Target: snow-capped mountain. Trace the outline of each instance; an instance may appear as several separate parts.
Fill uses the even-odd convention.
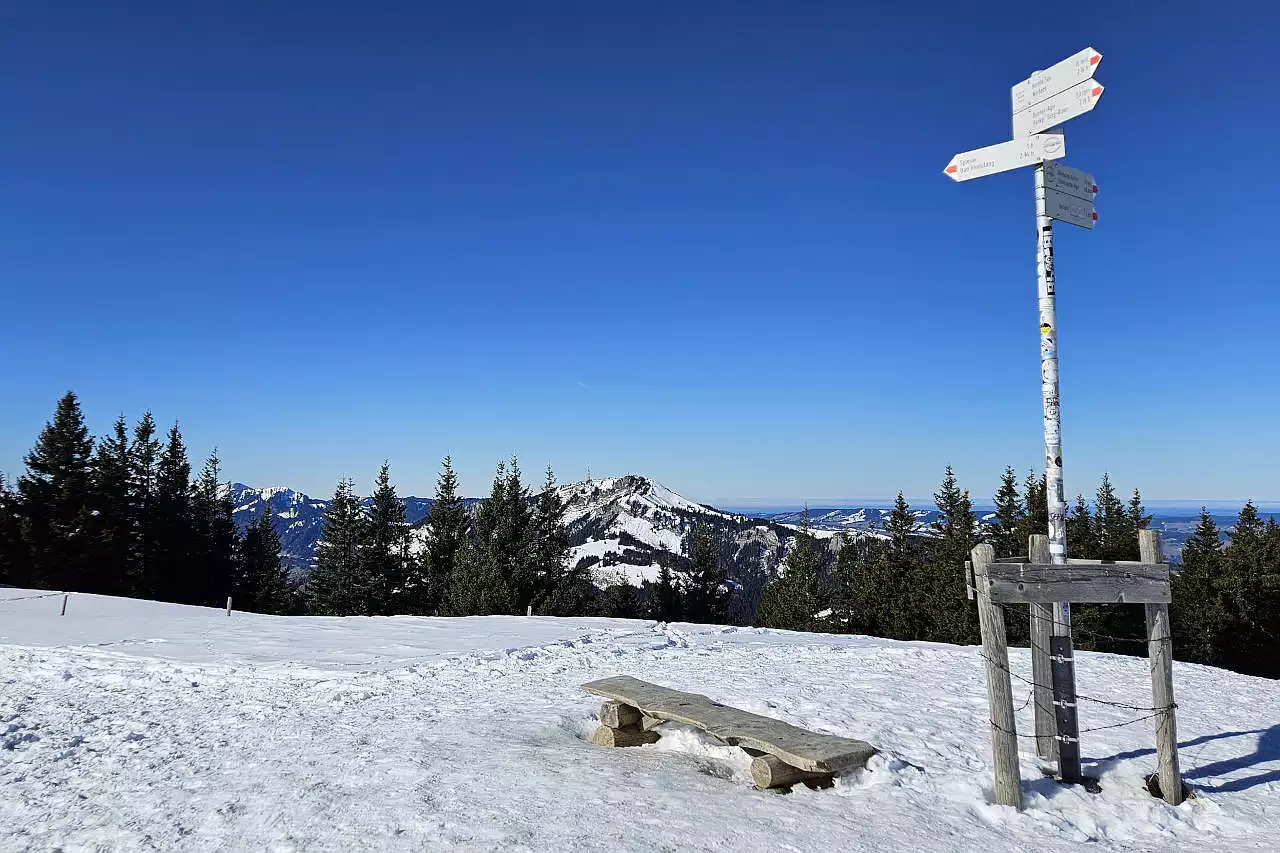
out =
[[[624,476],[563,485],[556,487],[566,506],[573,562],[586,561],[601,585],[622,581],[637,585],[655,578],[662,565],[675,566],[682,560],[684,538],[697,521],[708,523],[736,582],[749,591],[762,587],[764,581],[776,571],[796,533],[791,522],[757,518],[726,512],[690,501],[658,482],[640,475]],[[328,502],[285,487],[257,489],[236,482],[231,488],[235,522],[242,531],[252,525],[269,506],[288,566],[304,572],[311,566]],[[414,528],[419,545],[426,539],[422,526],[432,503],[431,498],[405,497],[406,519]],[[480,499],[467,499],[473,507]]]
[[[233,483],[229,489],[234,508],[233,517],[237,526],[242,532],[254,523],[269,506],[272,513],[273,524],[280,539],[285,562],[293,569],[304,569],[310,566],[321,531],[324,514],[329,504],[329,500],[313,498],[304,493],[282,487],[256,489],[241,483]],[[407,522],[416,524],[426,517],[432,502],[430,498],[404,497]],[[370,498],[361,498],[362,505],[369,506]]]
[[[809,526],[816,531],[848,531],[882,535],[885,521],[893,510],[889,507],[846,507],[842,508],[808,508]],[[804,510],[768,514],[763,516],[782,525],[799,526],[804,523],[804,514]],[[940,518],[940,513],[935,509],[913,509],[913,514],[917,520],[917,530],[926,531],[929,525]],[[977,513],[981,520],[987,513]]]

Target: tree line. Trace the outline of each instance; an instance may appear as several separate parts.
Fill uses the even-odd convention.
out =
[[[976,543],[991,542],[998,558],[1025,553],[1028,536],[1048,529],[1044,476],[1004,470],[990,517],[980,522],[950,466],[933,498],[939,517],[926,529],[900,492],[878,536],[821,538],[803,524],[780,567],[748,609],[723,556],[729,533],[700,520],[688,526],[679,558],[663,561],[654,580],[601,582],[586,560],[572,561],[566,509],[550,469],[536,494],[525,484],[517,459],[498,464],[489,497],[470,508],[459,494],[451,459],[445,458],[423,531],[412,532],[385,463],[366,508],[349,480],[340,481],[326,513],[310,576],[291,580],[283,563],[269,508],[241,535],[215,451],[194,477],[178,425],[161,437],[149,412],[130,429],[122,416],[101,440],[90,436],[75,394],[64,395],[29,454],[15,488],[0,474],[0,584],[131,596],[198,605],[221,605],[228,594],[243,611],[329,615],[523,615],[645,617],[665,621],[753,624],[791,630],[839,632],[965,644],[979,641],[975,608],[967,598],[963,564]],[[1175,656],[1259,675],[1280,676],[1280,527],[1247,503],[1225,540],[1207,510],[1183,551],[1183,570],[1173,578]],[[1137,533],[1151,523],[1136,488],[1126,503],[1105,474],[1091,503],[1078,495],[1067,521],[1068,552],[1072,557],[1113,560],[1138,559]],[[1141,654],[1145,627],[1140,605],[1077,605],[1072,616],[1079,648]],[[1027,642],[1026,608],[1008,609],[1009,641]]]
[[[949,466],[934,499],[940,517],[924,531],[901,492],[883,524],[884,538],[842,536],[833,550],[803,525],[778,575],[766,586],[755,624],[782,629],[867,634],[892,638],[971,644],[980,642],[975,605],[967,599],[963,565],[975,544],[990,542],[998,558],[1025,554],[1029,535],[1047,530],[1047,503],[1043,475],[1028,474],[1020,489],[1015,471],[1007,467],[994,498],[995,510],[988,521],[978,522],[967,490],[961,490]],[[1174,652],[1177,659],[1215,665],[1250,674],[1280,678],[1280,527],[1273,516],[1264,521],[1251,501],[1242,508],[1226,542],[1209,512],[1202,508],[1198,529],[1182,550],[1183,567],[1172,579]],[[1151,523],[1137,488],[1127,502],[1120,499],[1108,475],[1103,476],[1091,504],[1079,495],[1067,518],[1067,554],[1080,559],[1139,560],[1138,532]],[[1145,614],[1142,605],[1091,605],[1073,606],[1073,631],[1078,649],[1145,655]],[[1029,643],[1027,607],[1008,607],[1006,625],[1010,643]]]
[[[16,489],[0,474],[0,584],[127,596],[196,605],[220,605],[231,594],[241,608],[281,614],[288,608],[287,574],[281,563],[279,541],[268,516],[241,536],[235,527],[229,494],[220,481],[220,463],[215,450],[194,477],[180,429],[176,423],[162,437],[150,412],[144,414],[131,429],[120,415],[109,434],[96,440],[89,432],[76,394],[67,392],[24,460],[26,472],[17,479]]]

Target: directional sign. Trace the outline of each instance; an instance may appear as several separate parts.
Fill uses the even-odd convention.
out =
[[[1013,115],[1013,135],[1015,139],[1041,132],[1092,110],[1103,92],[1105,88],[1095,80],[1089,79],[1018,113]]]
[[[1074,169],[1058,163],[1047,163],[1044,170],[1045,186],[1049,189],[1055,190],[1092,202],[1098,190],[1093,176],[1080,170]]]
[[[1046,212],[1051,218],[1088,229],[1093,229],[1097,219],[1092,203],[1081,198],[1054,190],[1046,189],[1045,194]]]
[[[1046,69],[1035,73],[1029,78],[1012,87],[1012,110],[1015,114],[1091,78],[1102,58],[1101,54],[1090,47]]]
[[[957,154],[944,169],[944,173],[954,181],[961,182],[1058,158],[1065,156],[1065,140],[1061,133],[1046,133],[1001,143],[983,148]]]

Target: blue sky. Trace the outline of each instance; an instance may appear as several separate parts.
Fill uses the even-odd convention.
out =
[[[929,494],[949,463],[976,496],[989,495],[1005,463],[1024,471],[1041,458],[1032,178],[1028,170],[956,185],[941,174],[952,154],[1009,138],[1009,86],[1089,44],[1105,54],[1097,77],[1108,87],[1096,111],[1067,124],[1068,164],[1097,175],[1100,222],[1094,233],[1058,226],[1057,261],[1067,492],[1091,492],[1103,470],[1154,499],[1280,499],[1280,390],[1274,353],[1280,299],[1270,234],[1280,183],[1268,159],[1280,129],[1274,45],[1280,13],[1268,3],[1104,3],[1034,14],[1026,4],[860,4],[825,2],[479,2],[467,3],[8,3],[0,39],[2,293],[0,468],[13,472],[63,390],[78,391],[95,432],[150,408],[164,425],[179,419],[195,457],[218,445],[230,478],[327,494],[341,474],[365,489],[386,457],[403,492],[430,493],[441,456],[452,453],[469,494],[485,491],[496,459],[516,453],[530,473],[552,463],[562,480],[639,471],[695,499],[740,505]]]

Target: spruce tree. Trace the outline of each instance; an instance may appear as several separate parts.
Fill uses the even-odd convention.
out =
[[[91,466],[91,502],[94,508],[93,535],[93,582],[91,591],[105,594],[122,595],[128,593],[131,563],[135,538],[135,522],[130,501],[129,470],[129,441],[125,418],[121,414],[114,423],[112,433],[98,442]]]
[[[922,598],[920,608],[928,637],[938,642],[971,643],[977,640],[977,622],[976,607],[967,600],[964,565],[979,538],[976,532],[976,521],[968,491],[960,489],[952,468],[947,466],[943,481],[933,497],[941,518],[932,525],[936,538],[928,542],[924,571],[915,587]]]
[[[504,462],[499,462],[489,498],[477,508],[474,537],[470,537],[456,559],[444,608],[445,614],[454,616],[508,614],[514,611],[509,572],[510,562],[509,541],[514,522],[508,517],[511,509],[507,496],[510,479]]]
[[[672,571],[668,565],[664,564],[659,567],[658,577],[652,588],[649,610],[649,618],[662,622],[680,621],[683,617],[683,603],[680,589]]]
[[[534,601],[535,612],[541,615],[562,616],[587,616],[595,604],[596,589],[592,581],[590,570],[579,561],[570,566],[569,560],[571,550],[568,531],[565,523],[566,506],[556,486],[553,470],[548,465],[543,489],[539,495],[532,522],[533,540],[532,558],[538,592]]]
[[[209,456],[193,489],[192,504],[193,527],[195,535],[195,555],[193,559],[191,589],[197,603],[208,606],[221,605],[227,594],[238,600],[245,587],[239,557],[239,536],[233,517],[234,509],[229,490],[221,481],[220,461],[215,449]]]
[[[1224,551],[1220,586],[1222,594],[1225,626],[1221,638],[1221,655],[1223,665],[1241,672],[1268,677],[1280,677],[1280,565],[1277,561],[1277,553],[1280,548],[1280,536],[1273,523],[1263,522],[1254,504],[1249,500],[1241,510],[1229,534],[1230,544]]]
[[[361,550],[362,574],[366,581],[369,598],[363,609],[367,613],[385,615],[407,612],[409,605],[407,591],[410,564],[408,529],[405,522],[404,506],[389,478],[389,463],[384,462],[380,469],[371,498],[367,521],[363,526],[364,539]]]
[[[1152,520],[1152,515],[1146,513],[1146,509],[1142,502],[1142,498],[1139,489],[1135,488],[1131,496],[1127,509],[1127,515],[1130,528],[1135,532],[1135,537],[1137,531],[1148,529]]]
[[[683,620],[690,622],[708,624],[723,624],[727,618],[731,594],[728,572],[720,558],[710,525],[703,521],[698,521],[691,528],[685,540],[683,549],[688,560],[676,567],[676,581],[682,591],[684,602]]]
[[[1139,556],[1136,529],[1129,511],[1117,496],[1108,475],[1104,473],[1096,494],[1095,512],[1093,520],[1094,536],[1097,546],[1097,558],[1107,560],[1137,560]]]
[[[539,591],[539,580],[534,560],[533,519],[529,491],[522,481],[518,460],[513,455],[502,497],[502,508],[491,544],[490,555],[499,574],[506,580],[514,613],[524,614]]]
[[[155,422],[150,412],[146,412],[135,426],[128,454],[129,470],[129,508],[134,520],[134,537],[128,586],[130,595],[141,598],[154,598],[157,590],[156,568],[157,556],[157,526],[156,509],[157,471],[161,445],[155,435]]]
[[[7,476],[0,470],[0,585],[28,586],[29,563],[26,545],[22,537],[22,516],[19,496],[10,486]]]
[[[418,587],[417,608],[420,612],[433,615],[439,613],[442,605],[448,598],[449,581],[454,572],[458,558],[470,535],[471,521],[464,503],[457,490],[458,482],[449,456],[445,456],[438,479],[434,500],[427,516],[427,548],[422,560],[423,574]]]
[[[780,575],[767,585],[757,616],[757,624],[771,628],[799,631],[819,630],[827,624],[819,613],[830,606],[820,571],[816,540],[810,532],[808,507],[804,512],[802,527],[797,533],[785,560]]]
[[[1197,527],[1182,549],[1183,569],[1172,577],[1172,601],[1170,623],[1174,638],[1174,652],[1179,659],[1205,664],[1220,665],[1225,615],[1223,609],[1223,548],[1218,526],[1206,508],[1202,507]]]
[[[1075,505],[1067,519],[1067,552],[1071,557],[1079,559],[1098,559],[1099,548],[1096,536],[1096,525],[1092,514],[1083,496],[1078,494]]]
[[[1036,534],[1047,534],[1048,526],[1047,492],[1044,474],[1038,475],[1030,471],[1024,481],[1023,489],[1025,508],[1025,514],[1019,525],[1015,535],[1019,555],[1028,545],[1030,536]]]
[[[173,424],[156,465],[155,496],[151,511],[154,541],[154,562],[152,574],[155,579],[157,597],[163,600],[189,604],[201,603],[202,593],[192,573],[192,562],[198,551],[191,501],[190,465],[178,425]]]
[[[1000,486],[994,497],[995,511],[995,519],[989,526],[989,540],[993,547],[997,557],[1010,557],[1026,552],[1027,540],[1019,542],[1017,536],[1025,514],[1025,509],[1018,488],[1015,470],[1010,466],[1002,473]]]
[[[281,544],[272,522],[271,510],[269,504],[256,521],[245,533],[241,547],[241,562],[243,566],[244,588],[237,593],[236,600],[240,609],[269,614],[286,614],[289,610],[288,573],[281,560]]]
[[[309,578],[307,592],[311,612],[317,615],[343,616],[367,614],[366,608],[369,601],[369,585],[364,577],[360,546],[363,539],[364,516],[349,479],[341,479],[324,516],[320,539],[317,545],[315,563]]]
[[[84,421],[78,399],[73,392],[67,392],[59,401],[52,421],[46,423],[35,445],[24,459],[27,470],[17,483],[22,515],[21,527],[27,562],[26,581],[28,585],[46,588],[77,590],[90,586],[89,563],[92,553],[92,509],[90,503],[90,466],[93,442]]]

